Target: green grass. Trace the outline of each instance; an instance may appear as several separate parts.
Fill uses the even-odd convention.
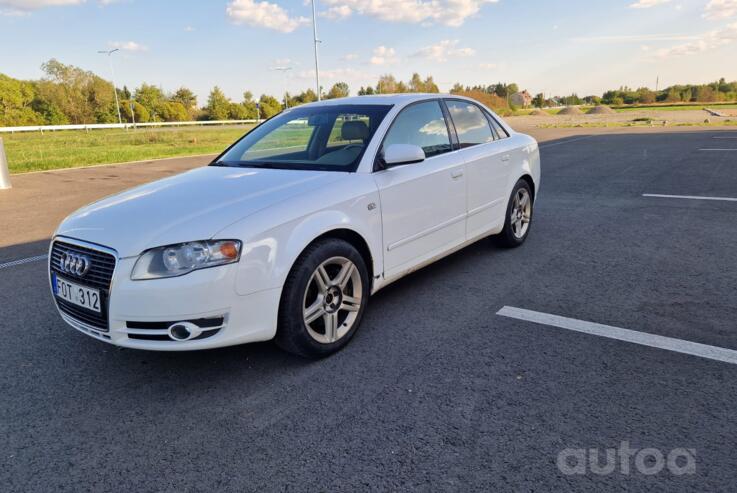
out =
[[[733,120],[728,120],[717,122],[675,122],[673,123],[667,122],[664,126],[662,121],[652,120],[646,121],[616,122],[598,122],[576,123],[549,123],[537,125],[538,128],[613,128],[636,127],[705,127],[712,127],[737,126],[737,121]]]
[[[131,130],[120,130],[62,131],[39,133],[0,134],[4,142],[10,173],[16,173],[135,161],[160,158],[216,153],[220,152],[253,127],[253,125],[186,128],[151,128]]]
[[[662,105],[635,105],[623,107],[612,107],[618,112],[641,111],[645,110],[652,111],[675,111],[700,110],[704,108],[721,109],[737,109],[737,104],[731,103],[686,103],[684,104]]]

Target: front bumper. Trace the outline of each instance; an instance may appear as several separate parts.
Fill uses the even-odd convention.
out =
[[[109,330],[102,330],[59,310],[64,321],[81,332],[103,341],[123,347],[148,350],[175,351],[206,349],[272,339],[276,331],[278,308],[281,292],[280,288],[259,291],[243,296],[237,294],[235,288],[237,265],[233,264],[198,270],[183,276],[164,279],[133,281],[129,277],[137,258],[118,258],[110,284],[107,310]],[[180,341],[168,338],[166,327],[177,322],[208,320],[204,325],[209,325],[202,338]],[[99,248],[99,246],[66,238],[59,238],[66,243],[71,241],[88,248]],[[212,320],[219,321],[214,326]]]

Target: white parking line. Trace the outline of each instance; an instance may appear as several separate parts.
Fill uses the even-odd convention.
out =
[[[0,264],[0,269],[2,269],[30,263],[47,259],[47,255],[42,255],[21,259],[8,262]]]
[[[737,198],[724,197],[702,196],[694,196],[676,195],[654,194],[643,194],[642,197],[661,198],[686,199],[691,200],[723,201],[737,202]]]
[[[667,350],[732,364],[737,364],[737,351],[729,349],[662,336],[621,328],[539,312],[506,306],[497,312],[497,315],[598,336]]]
[[[702,148],[698,150],[700,151],[715,152],[730,152],[737,151],[737,148]]]
[[[711,138],[716,139],[737,139],[737,136],[714,136]]]
[[[541,149],[554,146],[571,143],[590,138],[595,137],[595,135],[587,135],[589,136],[585,136],[568,140],[557,142],[552,143],[548,144],[544,143],[540,144],[539,147]]]

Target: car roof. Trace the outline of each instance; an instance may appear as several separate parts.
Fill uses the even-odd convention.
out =
[[[445,97],[459,97],[454,95],[433,93],[398,93],[396,94],[386,94],[359,96],[324,100],[317,102],[309,103],[309,106],[329,105],[350,104],[373,105],[404,105],[418,100],[437,99]]]

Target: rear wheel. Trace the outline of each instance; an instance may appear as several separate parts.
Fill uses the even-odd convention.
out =
[[[352,245],[340,239],[324,239],[308,247],[298,259],[288,277],[282,294],[276,343],[285,350],[305,357],[324,357],[337,351],[346,345],[358,328],[369,297],[369,280],[368,271],[361,255]]]
[[[527,181],[520,179],[516,184],[509,200],[505,217],[505,223],[502,232],[495,236],[494,239],[500,246],[511,248],[519,246],[524,242],[528,234],[531,225],[533,210],[533,203],[532,192]]]

